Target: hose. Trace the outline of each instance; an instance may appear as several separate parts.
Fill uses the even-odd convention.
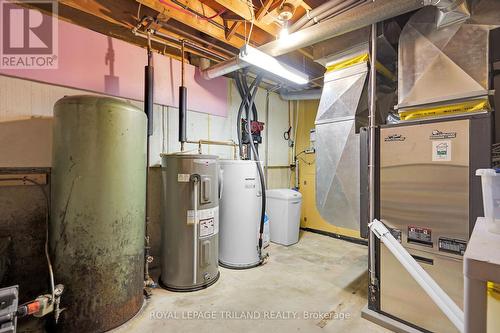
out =
[[[266,203],[266,188],[263,170],[262,170],[257,150],[253,141],[250,122],[248,120],[246,124],[247,127],[246,131],[249,139],[250,145],[254,155],[254,159],[256,162],[256,166],[258,170],[260,180],[262,197],[261,213],[259,233],[258,247],[259,255],[262,263],[263,259],[262,254],[263,238],[265,217]],[[258,75],[253,83],[256,83],[250,98],[250,105],[254,105],[254,101],[257,93],[258,86],[262,79],[262,75]],[[247,118],[249,118],[250,106],[247,109]]]
[[[249,141],[249,144],[253,153],[260,180],[262,199],[260,222],[259,232],[258,249],[260,259],[260,263],[262,263],[264,259],[262,255],[263,238],[266,204],[266,196],[265,191],[266,187],[265,183],[264,174],[260,164],[259,155],[253,140],[251,128],[251,122],[247,121],[245,131]],[[262,79],[262,75],[258,75],[252,83],[246,93],[241,103],[238,115],[238,123],[241,117],[241,113],[244,107],[246,107],[246,114],[247,120],[250,119],[250,109],[254,108],[254,103],[257,92],[258,86]],[[238,132],[241,134],[238,125]]]
[[[244,95],[249,92],[250,89],[248,85],[246,80],[242,77],[240,77],[240,85],[241,85],[243,89],[243,94],[241,95],[242,99]],[[254,121],[258,121],[258,113],[255,104],[253,104],[251,105],[252,109],[252,113],[253,119]]]
[[[247,105],[248,99],[251,95],[248,93],[243,97],[238,111],[236,123],[237,123],[237,134],[239,150],[240,154],[240,158],[243,158],[243,150],[242,135],[240,126],[242,117],[242,114],[244,109]],[[249,92],[251,91],[257,83],[257,79],[255,79],[252,83],[249,88]],[[246,123],[249,123],[248,119]]]

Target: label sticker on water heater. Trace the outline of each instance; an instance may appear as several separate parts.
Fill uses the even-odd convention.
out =
[[[189,182],[190,180],[190,174],[178,174],[178,182]]]
[[[255,178],[245,178],[245,180],[244,185],[245,189],[255,189],[256,185]]]
[[[203,237],[210,236],[214,234],[215,227],[215,223],[214,218],[210,218],[208,219],[204,219],[200,220],[199,227],[199,237]]]
[[[440,161],[451,161],[452,157],[452,144],[451,140],[441,140],[439,141],[432,141],[432,160],[433,162]]]
[[[199,228],[199,234],[198,234],[200,238],[211,236],[217,234],[219,230],[218,225],[218,206],[213,208],[205,209],[197,211],[197,216],[196,220]],[[194,210],[187,210],[187,224],[194,224],[195,220],[195,215]]]

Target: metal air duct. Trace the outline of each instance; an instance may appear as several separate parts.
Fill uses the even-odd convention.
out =
[[[436,6],[439,10],[436,23],[438,28],[440,28],[452,24],[465,21],[470,18],[470,12],[466,0],[440,0],[436,2]]]
[[[467,100],[473,98],[487,99],[489,85],[489,63],[488,56],[489,26],[458,22],[439,28],[435,25],[436,19],[442,18],[442,12],[432,8],[424,8],[412,16],[402,31],[399,44],[398,107],[400,114],[407,114],[428,105],[440,104],[455,100]]]
[[[321,97],[322,89],[308,89],[310,90],[292,91],[284,91],[280,92],[280,95],[281,99],[288,101],[303,100],[319,100]]]
[[[352,172],[359,169],[359,136],[360,128],[368,125],[369,67],[369,45],[370,29],[359,30],[335,39],[335,45],[337,40],[348,39],[353,46],[348,49],[337,50],[335,54],[323,57],[327,70],[325,74],[323,90],[315,122],[316,143],[316,205],[321,215],[329,224],[355,230],[359,230],[360,210],[359,204],[360,190],[359,172]],[[396,53],[381,34],[377,39],[377,54],[381,60],[376,65],[378,72],[382,67],[389,70],[377,80],[377,89],[376,100],[377,106],[376,123],[382,124],[395,99],[395,83],[388,73],[395,68]]]

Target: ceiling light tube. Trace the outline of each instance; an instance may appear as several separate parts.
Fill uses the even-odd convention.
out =
[[[302,85],[309,83],[309,77],[305,74],[290,67],[280,62],[273,57],[259,50],[248,45],[244,45],[240,50],[239,59],[247,63],[258,67],[291,82]]]

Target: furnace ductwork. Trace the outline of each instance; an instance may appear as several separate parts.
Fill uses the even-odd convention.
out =
[[[359,163],[359,132],[361,127],[367,126],[368,122],[369,44],[370,29],[362,29],[335,39],[333,45],[355,45],[348,49],[342,49],[329,56],[321,53],[321,61],[325,61],[327,70],[324,80],[324,85],[315,123],[316,143],[316,205],[321,215],[327,222],[336,226],[355,230],[359,229],[360,212],[359,201],[360,194]],[[378,54],[381,60],[375,65],[380,77],[377,81],[377,123],[383,123],[388,112],[395,102],[395,79],[391,71],[395,69],[396,53],[382,34],[377,41]]]
[[[310,46],[328,39],[342,35],[400,15],[416,10],[425,6],[434,6],[438,8],[440,12],[438,19],[435,23],[441,26],[465,20],[470,16],[470,13],[465,0],[378,0],[354,7],[332,18],[290,34],[287,43],[283,43],[278,40],[272,41],[258,48],[259,50],[273,56],[279,56],[304,47]],[[248,64],[231,59],[201,71],[203,76],[207,79],[218,77],[248,66]]]
[[[461,22],[450,24],[445,27],[438,28],[435,23],[442,16],[442,12],[430,7],[421,10],[411,17],[401,33],[399,46],[398,107],[402,120],[414,119],[435,113],[432,109],[436,105],[449,104],[472,100],[487,101],[489,85],[489,62],[488,58],[489,26]],[[479,106],[478,111],[483,108]]]

